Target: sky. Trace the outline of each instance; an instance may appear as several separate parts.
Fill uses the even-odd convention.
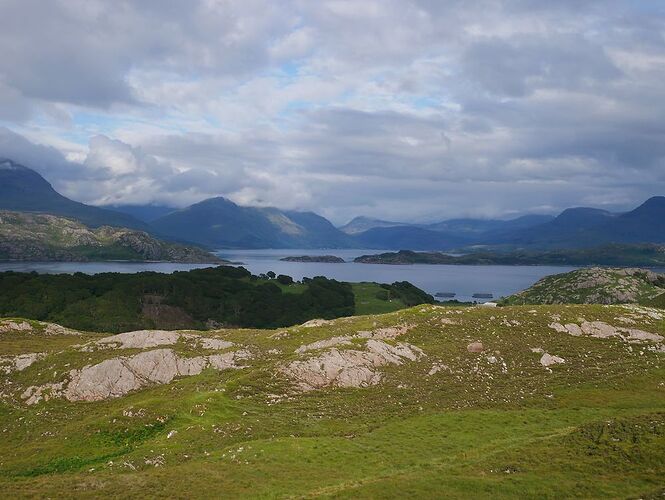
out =
[[[665,2],[657,0],[493,0],[234,0],[0,0],[0,154],[39,171],[64,195],[91,204],[157,204],[181,207],[215,196],[225,196],[240,204],[316,211],[339,225],[358,215],[405,221],[432,221],[455,217],[507,218],[528,213],[555,213],[570,206],[590,206],[615,210],[631,209],[651,196],[665,194]]]

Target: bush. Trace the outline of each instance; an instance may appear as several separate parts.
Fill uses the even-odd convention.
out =
[[[276,279],[279,283],[283,285],[290,285],[294,283],[294,281],[292,277],[285,275],[279,274]]]

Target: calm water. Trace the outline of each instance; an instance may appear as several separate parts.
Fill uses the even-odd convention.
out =
[[[236,262],[241,262],[251,273],[258,274],[273,271],[278,274],[285,274],[299,280],[304,277],[323,276],[349,282],[371,281],[387,283],[398,281],[408,281],[432,294],[439,292],[454,292],[458,300],[472,300],[473,293],[491,293],[496,298],[514,293],[528,287],[546,275],[566,272],[575,268],[563,266],[468,266],[446,265],[386,265],[364,264],[349,262],[341,264],[282,262],[280,258],[288,256],[333,254],[351,262],[358,255],[382,252],[369,250],[221,250],[216,252],[220,257]],[[41,273],[69,273],[80,272],[91,274],[106,272],[132,273],[146,271],[169,273],[211,266],[203,264],[101,262],[77,263],[31,263],[0,263],[0,271],[11,270],[27,272],[34,271]]]
[[[282,262],[280,258],[288,256],[311,255],[335,255],[349,261],[356,257],[366,254],[381,253],[381,250],[224,250],[216,252],[220,257],[233,261],[243,262],[244,266],[254,274],[265,273],[271,270],[278,274],[286,274],[298,280],[319,275],[350,282],[371,281],[386,283],[398,281],[408,281],[432,294],[439,292],[455,292],[457,300],[470,301],[474,293],[492,293],[495,298],[514,293],[528,287],[544,276],[569,271],[576,268],[561,266],[470,266],[448,265],[387,265],[365,264],[349,262],[341,264]]]

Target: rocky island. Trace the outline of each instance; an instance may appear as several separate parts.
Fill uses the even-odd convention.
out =
[[[345,263],[345,260],[339,257],[331,255],[325,255],[319,256],[313,255],[315,256],[293,256],[285,257],[280,259],[281,261],[290,262],[320,263]]]

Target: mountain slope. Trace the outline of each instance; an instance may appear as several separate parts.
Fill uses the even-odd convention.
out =
[[[610,239],[628,243],[639,243],[646,242],[661,243],[665,242],[665,197],[661,196],[657,196],[649,199],[632,211],[622,214],[599,228],[597,232],[597,238],[606,240]]]
[[[347,234],[352,235],[358,234],[374,228],[384,227],[407,226],[414,226],[411,224],[381,220],[362,216],[358,216],[345,225],[338,229]]]
[[[506,234],[489,243],[498,243],[537,248],[572,248],[593,247],[601,244],[618,243],[665,243],[665,197],[659,196],[651,198],[634,210],[621,214],[615,214],[602,210],[590,208],[574,208],[565,210],[551,222]]]
[[[338,230],[327,219],[310,212],[281,211],[275,208],[241,207],[222,196],[206,200],[158,219],[151,224],[159,233],[181,240],[189,241],[216,248],[286,248],[347,247],[351,244],[349,237]]]
[[[178,210],[177,208],[159,205],[108,205],[101,208],[129,215],[143,222],[149,223],[168,214]]]
[[[33,170],[8,160],[0,160],[0,209],[5,210],[45,213],[74,218],[91,227],[98,227],[104,225],[145,230],[149,227],[144,223],[128,215],[87,205],[73,201],[56,192],[53,188],[43,177]]]
[[[491,243],[507,243],[522,246],[532,246],[546,248],[566,246],[584,246],[595,241],[594,236],[597,228],[615,217],[612,213],[598,209],[582,207],[566,209],[553,220],[539,225],[506,233]]]
[[[215,256],[198,248],[164,242],[156,239],[144,232],[107,226],[91,229],[78,222],[69,219],[46,214],[0,211],[0,260],[39,261],[79,261],[98,260],[162,261],[195,263],[222,263],[223,261]]]

